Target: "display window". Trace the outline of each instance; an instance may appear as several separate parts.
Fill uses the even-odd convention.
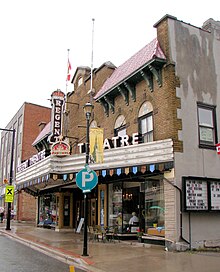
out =
[[[47,194],[49,195],[40,196],[39,199],[39,216],[38,220],[39,222],[39,226],[42,226],[50,228],[51,227],[56,227],[54,226],[58,225],[59,215],[59,197],[54,194]]]
[[[117,226],[119,233],[134,233],[140,231],[140,230],[147,233],[155,235],[164,236],[164,191],[163,180],[161,179],[152,180],[146,179],[145,182],[121,182],[113,183],[108,185],[108,226]]]
[[[116,226],[119,233],[125,233],[136,232],[139,225],[139,196],[140,188],[139,182],[123,182],[119,183],[109,184],[109,226]],[[135,225],[135,230],[133,229]]]
[[[164,214],[165,210],[164,205],[164,190],[163,181],[161,180],[149,180],[143,185],[145,186],[144,190],[145,198],[145,209],[144,213],[145,219],[145,231],[149,234],[164,236]]]

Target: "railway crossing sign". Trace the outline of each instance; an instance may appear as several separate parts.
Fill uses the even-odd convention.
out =
[[[6,185],[5,196],[5,202],[13,202],[14,196],[14,186],[12,185],[8,185],[7,187]]]
[[[76,177],[76,184],[83,192],[84,193],[91,192],[92,189],[97,185],[98,181],[98,177],[95,171],[88,167],[90,166],[86,165],[85,168],[79,171]]]

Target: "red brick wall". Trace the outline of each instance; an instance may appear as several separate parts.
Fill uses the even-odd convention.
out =
[[[36,214],[37,210],[36,201],[35,197],[23,191],[21,191],[18,195],[18,203],[17,218],[15,219],[22,221],[31,221],[35,222]]]
[[[39,123],[44,122],[48,123],[50,121],[51,117],[51,109],[49,108],[33,104],[27,103],[25,103],[24,116],[23,136],[22,139],[22,160],[25,160],[29,158],[33,155],[37,153],[36,149],[32,146],[32,144],[36,138],[40,131],[39,130]]]

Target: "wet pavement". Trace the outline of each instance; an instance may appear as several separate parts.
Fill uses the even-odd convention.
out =
[[[28,223],[20,223],[11,221],[11,230],[5,231],[5,222],[0,224],[0,232],[29,246],[74,266],[86,270],[84,271],[111,272],[136,271],[140,272],[144,271],[161,272],[181,272],[185,271],[190,272],[217,272],[220,268],[220,252],[167,252],[163,246],[159,246],[140,243],[137,241],[119,241],[111,242],[93,241],[88,235],[88,257],[82,256],[83,248],[83,235],[70,231],[66,231],[58,232],[50,229],[40,228]]]

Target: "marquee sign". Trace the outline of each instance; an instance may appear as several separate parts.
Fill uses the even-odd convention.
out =
[[[59,90],[54,91],[51,96],[52,111],[51,118],[51,129],[52,133],[49,137],[49,139],[50,143],[54,143],[57,142],[62,133],[62,120],[64,103],[65,99],[65,95],[62,91],[58,89]]]
[[[17,167],[17,172],[20,172],[24,170],[28,167],[44,159],[45,159],[46,155],[46,154],[45,150],[43,150],[38,153],[34,155],[22,163]]]
[[[136,145],[140,143],[141,141],[141,136],[138,132],[134,133],[131,136],[127,135],[119,136],[115,136],[110,139],[104,139],[103,145],[103,149],[109,149],[122,147],[132,145]],[[78,145],[79,149],[79,153],[81,153],[85,152],[84,143],[79,143]]]
[[[183,185],[184,201],[184,205],[185,211],[220,211],[220,179],[193,177],[183,177]]]

